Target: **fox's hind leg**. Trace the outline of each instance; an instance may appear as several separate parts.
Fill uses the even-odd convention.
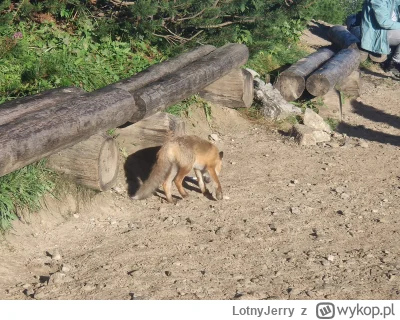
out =
[[[203,174],[200,170],[196,169],[194,169],[194,171],[196,175],[198,182],[199,187],[202,193],[204,194],[206,191],[205,183],[204,182],[203,178]]]
[[[169,203],[173,203],[173,200],[171,192],[172,184],[172,182],[176,176],[178,171],[178,169],[177,167],[173,165],[171,168],[169,173],[166,179],[163,184],[163,189],[165,193],[166,198]]]
[[[215,170],[215,168],[208,168],[208,171],[212,179],[213,179],[217,186],[216,193],[216,197],[218,200],[222,200],[223,198],[222,188],[217,174]]]
[[[181,167],[179,170],[177,175],[176,176],[174,181],[178,190],[182,197],[183,198],[185,198],[189,195],[188,194],[183,187],[182,182],[183,184],[184,177],[188,175],[191,169],[191,167]]]

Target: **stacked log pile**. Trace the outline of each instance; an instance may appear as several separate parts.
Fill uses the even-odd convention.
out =
[[[231,79],[235,77],[234,85],[239,94],[227,94],[227,101],[235,100],[239,104],[247,106],[252,98],[252,91],[248,88],[252,78],[247,74],[240,72],[239,67],[245,64],[248,58],[248,47],[240,44],[228,44],[218,49],[212,46],[203,46],[175,58],[153,66],[130,78],[90,93],[74,88],[65,88],[53,90],[33,96],[8,102],[0,105],[0,144],[2,148],[0,155],[0,176],[4,175],[45,157],[50,156],[50,166],[73,176],[75,180],[85,185],[98,190],[105,190],[113,186],[118,168],[118,150],[115,140],[101,133],[109,129],[138,122],[153,115],[155,120],[144,122],[157,129],[144,130],[141,126],[139,132],[148,138],[153,133],[160,140],[160,131],[164,136],[171,131],[182,132],[181,124],[170,117],[157,115],[158,112],[179,101],[203,90],[213,92],[214,99],[229,89],[225,81],[215,82],[222,78]],[[156,125],[156,121],[161,121],[161,125]],[[242,79],[238,79],[239,70]]]
[[[306,90],[312,95],[317,97],[325,95],[332,90],[336,89],[352,96],[359,96],[360,88],[360,77],[358,69],[360,62],[365,60],[367,53],[359,49],[360,40],[343,26],[332,26],[328,34],[335,49],[321,49],[300,60],[281,73],[276,82],[275,86],[287,101],[293,101],[299,98]]]

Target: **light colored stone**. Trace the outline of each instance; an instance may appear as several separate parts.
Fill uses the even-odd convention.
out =
[[[267,84],[259,78],[254,78],[254,98],[260,102],[262,106],[261,109],[263,114],[265,118],[276,120],[280,120],[285,118],[292,114],[301,114],[301,109],[289,103],[282,97],[278,89],[273,88],[272,84],[268,83]]]
[[[295,138],[295,140],[300,144],[298,145],[309,146],[316,145],[317,141],[314,135],[313,129],[301,124],[298,124],[294,125],[292,130],[292,134]]]
[[[331,129],[329,125],[324,121],[322,117],[309,108],[308,107],[305,111],[304,118],[303,120],[305,125],[313,129],[326,132],[331,134]]]
[[[330,134],[324,131],[323,131],[315,130],[317,131],[313,131],[313,134],[317,143],[325,142],[329,142],[331,139]]]

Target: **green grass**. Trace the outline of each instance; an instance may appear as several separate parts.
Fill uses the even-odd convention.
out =
[[[149,46],[143,41],[115,41],[107,36],[97,40],[92,23],[88,20],[79,30],[74,33],[68,32],[53,23],[38,24],[21,22],[15,25],[0,28],[0,75],[0,103],[15,98],[34,94],[52,88],[67,86],[81,87],[88,92],[129,77],[163,59],[162,54],[153,47]]]
[[[44,159],[37,163],[29,165],[0,178],[0,230],[6,230],[11,227],[11,222],[18,217],[18,213],[22,210],[35,211],[41,208],[40,200],[45,193],[50,193],[54,190],[55,182],[57,175],[47,168],[46,168]]]
[[[165,110],[166,112],[174,115],[180,117],[185,116],[190,117],[190,108],[193,106],[197,106],[203,109],[206,117],[206,119],[210,127],[211,127],[212,123],[212,106],[198,95],[194,95],[186,99],[181,102],[169,107]]]

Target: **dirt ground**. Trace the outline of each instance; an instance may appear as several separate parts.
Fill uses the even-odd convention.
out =
[[[225,200],[213,201],[202,196],[197,187],[189,182],[189,198],[170,205],[155,195],[144,201],[133,201],[128,198],[122,177],[117,188],[94,196],[90,204],[82,205],[69,195],[61,204],[54,201],[28,224],[16,223],[13,231],[0,243],[0,299],[400,299],[400,126],[399,95],[400,83],[376,69],[362,71],[362,97],[344,104],[344,119],[333,142],[312,147],[300,147],[291,138],[264,124],[246,120],[233,110],[213,108],[213,130],[209,127],[201,109],[193,110],[187,121],[187,130],[205,138],[211,133],[217,133],[222,141],[216,142],[225,155],[221,178]],[[313,37],[306,33],[308,46]]]

